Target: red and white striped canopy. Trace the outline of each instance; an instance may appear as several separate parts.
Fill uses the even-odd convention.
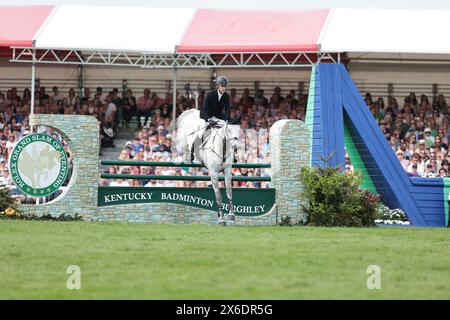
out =
[[[54,6],[21,6],[19,7],[0,7],[0,46],[32,46],[32,42],[39,30],[43,25],[54,9]]]
[[[329,12],[329,9],[294,11],[248,11],[199,9],[195,15],[177,49],[178,52],[247,52],[288,51],[318,51],[318,39]]]
[[[200,52],[205,53],[230,52],[373,52],[424,53],[445,54],[450,53],[450,41],[443,36],[450,27],[450,11],[410,10],[342,9],[290,10],[232,10],[132,7],[107,7],[60,5],[58,6],[22,6],[0,7],[0,47],[34,46],[38,48],[82,50],[118,50],[126,52],[163,53],[171,54],[176,53]]]

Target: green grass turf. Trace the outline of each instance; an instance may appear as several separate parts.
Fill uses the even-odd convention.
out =
[[[227,227],[196,225],[143,225],[120,223],[104,223],[0,220],[0,299],[450,299],[450,233],[449,229],[392,227],[360,228],[266,227]],[[78,265],[81,269],[81,290],[68,290],[66,286],[68,265]],[[366,268],[370,265],[378,265],[381,269],[381,290],[369,290],[366,285],[369,275]]]

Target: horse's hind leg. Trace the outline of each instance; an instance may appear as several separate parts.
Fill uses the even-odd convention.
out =
[[[224,215],[222,207],[222,199],[220,190],[218,184],[218,172],[210,172],[213,189],[215,194],[216,200],[218,207],[218,214],[219,222],[218,220],[219,225],[227,226],[226,225],[226,223],[224,219]],[[214,170],[209,170],[212,171]]]
[[[225,180],[226,188],[226,192],[228,200],[229,208],[229,212],[227,216],[227,219],[234,221],[235,219],[234,210],[234,206],[232,200],[232,179],[231,166],[224,168]]]

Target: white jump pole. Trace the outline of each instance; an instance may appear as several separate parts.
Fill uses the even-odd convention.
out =
[[[175,129],[176,119],[176,111],[177,93],[177,70],[175,67],[173,70],[173,89],[172,87],[173,93],[173,100],[172,121],[172,131],[176,130]]]

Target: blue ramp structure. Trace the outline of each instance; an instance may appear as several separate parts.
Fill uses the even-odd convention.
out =
[[[391,208],[401,208],[406,214],[412,225],[419,226],[445,227],[449,224],[448,209],[448,196],[450,189],[450,178],[424,178],[410,177],[403,169],[396,156],[347,71],[343,65],[330,63],[321,63],[312,70],[306,118],[306,122],[310,129],[311,141],[311,166],[333,166],[340,165],[344,168],[346,148],[355,170],[361,170],[363,174],[363,183],[362,188],[367,189],[374,193],[379,193],[383,202]]]

